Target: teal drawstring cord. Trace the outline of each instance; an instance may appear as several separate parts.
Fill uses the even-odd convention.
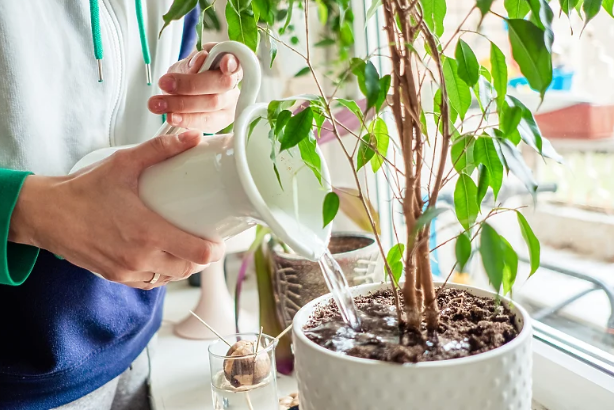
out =
[[[145,64],[146,72],[146,77],[147,85],[151,85],[151,59],[149,46],[148,41],[145,30],[145,26],[143,18],[143,9],[141,0],[135,0],[135,5],[140,38],[143,59]]]
[[[99,82],[103,81],[102,61],[103,57],[103,49],[100,25],[99,9],[98,0],[89,0],[90,8],[90,16],[94,50],[94,54],[97,61],[98,67]]]
[[[100,17],[98,0],[89,0],[90,10],[90,16],[92,33],[94,52],[98,67],[99,82],[103,81],[102,61],[103,57],[103,48],[100,24]],[[151,85],[151,59],[148,41],[145,30],[145,26],[143,16],[143,8],[141,0],[135,0],[135,5],[139,31],[142,53],[146,69],[146,77],[147,85]]]

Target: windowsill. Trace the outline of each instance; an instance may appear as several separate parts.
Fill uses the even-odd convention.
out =
[[[173,332],[173,325],[185,318],[189,310],[194,308],[200,295],[200,288],[188,286],[187,281],[169,285],[165,304],[163,324],[159,332],[157,345],[152,363],[152,389],[154,409],[212,409],[211,391],[209,383],[209,369],[207,347],[210,342],[179,338]],[[536,401],[532,404],[532,409],[566,409],[583,408],[598,409],[607,404],[614,404],[614,385],[611,377],[588,365],[541,341],[534,340],[534,393]],[[254,277],[245,282],[242,301],[241,329],[257,331],[257,319],[258,305]],[[297,391],[297,385],[293,377],[278,376],[278,390],[281,397]]]

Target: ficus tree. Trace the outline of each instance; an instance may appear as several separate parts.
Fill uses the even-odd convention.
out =
[[[505,237],[496,231],[488,221],[494,214],[515,213],[530,259],[530,276],[540,267],[540,244],[520,210],[497,207],[482,210],[482,202],[489,191],[495,201],[509,173],[514,174],[532,195],[536,194],[537,184],[521,153],[523,149],[533,150],[543,157],[561,161],[560,157],[542,135],[531,111],[518,99],[508,94],[508,67],[510,60],[496,43],[479,31],[483,18],[492,15],[506,25],[511,55],[530,86],[543,99],[553,79],[552,59],[554,0],[477,0],[459,26],[446,34],[444,21],[448,4],[455,0],[373,0],[366,17],[370,19],[377,13],[383,17],[382,29],[387,35],[387,45],[366,56],[352,56],[355,23],[349,0],[228,0],[224,13],[230,39],[242,42],[256,51],[262,39],[270,44],[272,62],[279,47],[287,47],[305,62],[305,68],[299,73],[312,76],[317,94],[299,96],[303,109],[297,111],[295,99],[270,101],[266,118],[256,119],[270,124],[271,167],[276,168],[276,157],[282,151],[297,147],[306,166],[321,180],[321,164],[315,148],[322,133],[332,134],[352,167],[356,185],[355,197],[361,204],[385,262],[385,269],[399,308],[399,293],[403,294],[405,310],[397,312],[407,331],[419,333],[423,319],[429,332],[437,330],[439,313],[431,272],[429,240],[432,220],[443,211],[438,205],[439,194],[453,184],[454,211],[462,229],[455,239],[457,268],[465,266],[474,250],[478,250],[490,282],[496,291],[504,295],[510,293],[518,272],[518,254]],[[336,75],[339,84],[350,78],[356,81],[367,104],[338,97],[339,87],[328,93],[322,86],[323,75],[312,61],[309,33],[305,33],[304,53],[279,38],[292,26],[292,16],[303,18],[308,31],[313,5],[328,34],[316,45],[338,47],[342,69]],[[368,193],[360,183],[360,173],[367,169],[384,176],[404,216],[404,230],[394,230],[398,243],[386,251],[379,236],[376,216],[368,200]],[[560,0],[556,6],[565,15],[578,15],[587,25],[602,9],[612,16],[613,0]],[[198,32],[204,27],[215,28],[215,4],[204,0],[176,0],[164,18],[166,23],[181,18],[199,2],[202,11]],[[484,36],[489,44],[490,63],[488,68],[480,64],[467,39],[473,36]],[[329,224],[338,212],[340,202],[337,190],[327,195],[322,210],[325,224]],[[350,129],[336,119],[337,106],[355,114],[359,127]],[[381,74],[371,60],[375,55],[389,60],[389,72]],[[434,90],[433,101],[424,101],[426,88]],[[470,16],[476,16],[477,26],[469,27]],[[477,102],[477,109],[469,111],[473,101]]]

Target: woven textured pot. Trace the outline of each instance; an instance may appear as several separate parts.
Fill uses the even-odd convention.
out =
[[[532,334],[529,314],[518,304],[511,305],[508,299],[502,298],[503,303],[516,315],[516,324],[520,332],[516,338],[502,346],[487,352],[463,358],[410,364],[398,364],[358,358],[333,352],[322,347],[309,340],[303,332],[303,328],[314,311],[316,305],[331,298],[327,295],[309,303],[296,315],[293,325],[293,340],[295,359],[295,373],[298,384],[301,409],[466,409],[470,410],[487,409],[531,409],[532,387]],[[370,284],[351,289],[354,296],[363,295],[388,287],[388,284]],[[449,283],[448,287],[466,290],[477,296],[495,297],[494,293],[474,287]]]
[[[279,243],[269,242],[269,254],[273,271],[273,285],[278,319],[284,328],[290,325],[294,316],[301,307],[316,298],[329,293],[319,263],[307,260],[296,255],[285,253]],[[349,285],[353,286],[383,281],[383,263],[376,242],[372,236],[358,233],[333,233],[329,247],[332,254],[343,270]]]

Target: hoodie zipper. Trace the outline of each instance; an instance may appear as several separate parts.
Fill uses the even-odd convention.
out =
[[[123,48],[121,29],[116,14],[112,12],[113,7],[108,0],[103,0],[98,3],[101,5],[101,19],[104,23],[107,33],[111,43],[110,51],[111,51],[109,58],[104,58],[105,70],[107,66],[117,77],[115,87],[115,94],[113,99],[111,115],[108,126],[109,143],[111,147],[117,145],[115,133],[115,125],[117,120],[123,87],[125,80],[124,76]],[[106,80],[103,84],[110,84]]]

